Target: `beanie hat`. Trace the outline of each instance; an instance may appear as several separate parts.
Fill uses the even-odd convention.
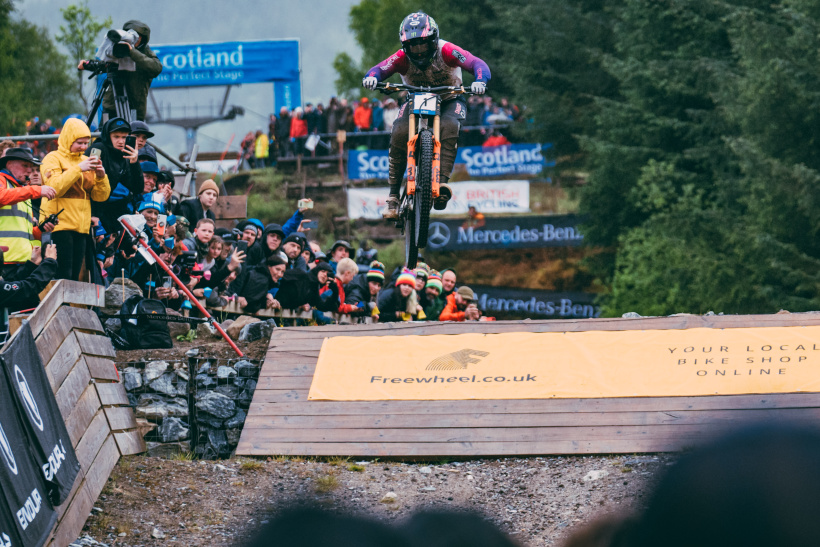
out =
[[[208,190],[212,190],[216,193],[218,197],[219,193],[219,188],[213,180],[209,179],[202,183],[197,195],[201,195],[204,191]]]
[[[422,278],[427,279],[428,277],[428,271],[422,267],[418,267],[413,270],[414,275],[418,278]]]
[[[300,233],[296,232],[289,235],[282,241],[282,245],[283,245],[289,242],[293,242],[299,245],[301,250],[305,250],[304,249],[307,243]]]
[[[143,173],[152,173],[158,176],[159,169],[156,163],[152,161],[144,161],[139,164]]]
[[[443,287],[440,275],[435,271],[431,271],[425,287],[433,287],[438,289],[439,293],[443,292]]]
[[[160,214],[164,214],[164,206],[162,202],[156,201],[144,201],[139,204],[138,208],[138,212],[141,212],[147,209],[151,208],[157,210]]]
[[[403,284],[406,284],[414,288],[415,288],[415,277],[412,271],[404,268],[402,272],[398,277],[395,283],[395,286],[398,287]]]
[[[376,281],[383,284],[385,279],[384,266],[385,265],[378,261],[374,261],[370,263],[370,268],[366,275],[367,281]]]

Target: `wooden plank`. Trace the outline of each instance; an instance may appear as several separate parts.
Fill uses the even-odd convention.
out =
[[[130,404],[123,384],[112,382],[96,382],[95,384],[100,400],[103,405],[128,405]]]
[[[66,511],[73,502],[73,500],[77,494],[81,491],[85,478],[84,472],[81,469],[77,474],[68,497],[62,505],[55,507],[55,511],[57,514],[57,522],[59,523]]]
[[[76,446],[89,426],[94,417],[101,405],[94,386],[89,385],[74,407],[66,421],[66,426],[73,446]]]
[[[119,460],[120,454],[113,435],[107,437],[91,466],[91,470],[87,475],[85,483],[85,487],[93,501],[96,501],[103,489],[113,469]]]
[[[80,332],[75,332],[78,341],[81,349],[84,354],[104,357],[115,358],[116,354],[110,339],[105,336]]]
[[[260,376],[258,380],[257,389],[268,390],[276,389],[280,390],[285,389],[302,389],[306,390],[310,388],[313,378],[312,376],[281,376],[277,377],[265,376]]]
[[[82,353],[75,334],[71,331],[67,336],[54,355],[47,363],[45,368],[53,391],[57,390],[74,367],[77,362],[81,357]]]
[[[58,523],[53,533],[53,540],[49,545],[55,547],[64,547],[75,541],[79,537],[92,509],[95,499],[92,499],[85,486],[87,481],[83,480],[75,496],[71,499],[70,504],[63,504],[67,508]]]
[[[137,428],[136,420],[133,409],[130,407],[104,407],[105,414],[108,420],[109,426],[112,431],[119,431]]]
[[[104,329],[97,314],[91,309],[79,307],[66,307],[74,325],[74,328],[78,328],[89,331],[103,333]]]
[[[76,455],[81,465],[82,470],[86,473],[90,472],[91,465],[97,454],[105,441],[110,434],[110,430],[104,412],[100,409],[95,415],[90,424],[75,448]]]
[[[61,281],[56,283],[46,297],[42,299],[36,309],[29,318],[29,324],[31,328],[33,336],[37,338],[42,330],[57,310],[57,309],[63,305],[63,288],[65,284]]]
[[[278,391],[256,390],[249,415],[279,415],[294,414],[313,415],[332,414],[336,415],[377,414],[442,414],[457,411],[461,413],[503,413],[589,412],[640,411],[729,410],[736,409],[764,409],[820,407],[820,394],[813,393],[687,397],[622,398],[602,399],[549,399],[501,400],[427,401],[352,401],[344,402],[322,401],[296,402],[285,397]]]
[[[55,394],[57,403],[64,420],[69,416],[73,408],[90,383],[91,377],[85,364],[80,358],[73,368]]]
[[[391,414],[359,415],[255,415],[247,417],[244,427],[251,429],[323,429],[420,428],[445,428],[450,429],[480,427],[516,428],[523,427],[546,427],[555,428],[573,426],[633,426],[699,424],[735,424],[751,420],[757,423],[785,420],[810,423],[820,420],[820,408],[775,409],[750,409],[698,411],[603,412],[524,414],[481,413],[459,414]]]
[[[104,288],[98,285],[76,281],[65,280],[64,287],[63,301],[67,304],[74,304],[97,307],[105,307],[105,292]]]
[[[114,432],[114,437],[121,455],[133,455],[142,453],[146,451],[147,447],[145,442],[139,431],[135,430],[128,430],[130,431]]]
[[[650,452],[674,452],[694,446],[712,438],[714,435],[705,435],[699,439],[655,439],[631,440],[585,441],[498,442],[486,443],[461,442],[445,443],[311,443],[249,442],[244,439],[244,434],[236,449],[237,456],[289,455],[296,456],[333,456],[337,455],[367,457],[475,457],[583,454],[628,454]]]
[[[83,358],[86,363],[92,378],[96,380],[119,381],[119,375],[113,360],[106,358],[89,355],[85,355]]]

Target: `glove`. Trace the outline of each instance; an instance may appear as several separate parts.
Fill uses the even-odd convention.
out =
[[[472,83],[471,87],[471,91],[476,94],[482,95],[484,94],[486,89],[486,84],[483,82],[477,81]]]
[[[368,77],[363,78],[362,82],[362,86],[367,89],[371,90],[375,90],[378,82],[377,78],[370,76]]]

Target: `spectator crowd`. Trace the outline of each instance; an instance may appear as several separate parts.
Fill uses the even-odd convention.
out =
[[[342,129],[348,133],[349,145],[380,149],[388,149],[389,135],[399,114],[401,103],[394,98],[374,99],[363,97],[356,101],[333,97],[327,105],[307,103],[304,108],[298,107],[290,110],[283,106],[278,115],[270,115],[267,131],[261,129],[247,134],[241,142],[242,168],[259,168],[275,166],[279,159],[291,158],[299,154],[328,155],[334,152],[336,132]],[[496,102],[489,96],[470,96],[460,142],[464,146],[510,144],[502,135],[502,129],[521,118],[521,110],[505,97]]]
[[[6,292],[15,287],[3,303],[11,312],[36,306],[38,294],[50,279],[73,279],[108,286],[114,278],[128,278],[141,288],[145,297],[162,300],[167,307],[177,309],[191,305],[161,267],[139,248],[149,246],[197,297],[212,307],[223,307],[233,300],[248,314],[265,309],[312,310],[315,321],[326,324],[335,312],[380,321],[436,320],[449,321],[479,320],[481,315],[470,287],[457,287],[456,272],[450,269],[438,271],[421,262],[414,270],[400,268],[390,274],[378,260],[377,251],[365,244],[356,253],[348,241],[337,241],[325,252],[310,237],[304,214],[310,202],[280,223],[248,218],[229,228],[217,227],[214,211],[220,189],[212,179],[200,184],[196,197],[181,200],[174,192],[174,174],[159,168],[156,153],[146,141],[154,135],[146,123],[114,117],[103,124],[100,137],[92,142],[90,129],[81,119],[69,118],[60,131],[56,148],[40,160],[30,149],[3,142],[0,160],[0,248]],[[129,223],[141,231],[141,242],[124,230],[119,218],[129,214]]]

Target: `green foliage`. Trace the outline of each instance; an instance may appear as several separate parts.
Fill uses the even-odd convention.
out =
[[[76,101],[65,92],[71,85],[71,81],[65,70],[67,59],[58,52],[46,29],[33,25],[25,20],[13,18],[14,7],[12,0],[0,0],[0,73],[3,77],[2,93],[0,93],[0,127],[4,133],[21,133],[25,128],[25,121],[35,116],[58,119],[76,109]]]
[[[88,105],[84,91],[85,78],[83,72],[76,70],[76,66],[81,60],[94,58],[100,35],[103,30],[111,28],[113,20],[108,16],[102,23],[96,19],[87,4],[87,0],[83,0],[80,4],[71,4],[64,8],[60,8],[65,24],[60,26],[60,33],[56,36],[56,40],[65,46],[69,53],[69,71],[77,74],[78,84],[78,93],[86,109]]]

